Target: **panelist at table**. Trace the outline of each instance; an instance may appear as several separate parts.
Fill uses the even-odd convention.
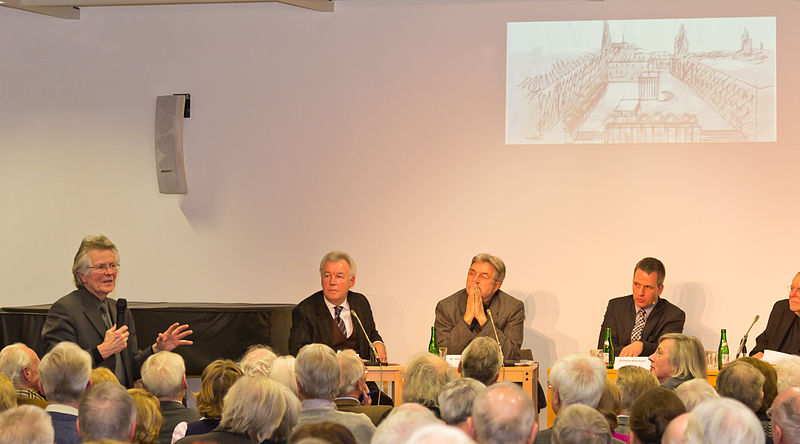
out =
[[[339,251],[332,251],[322,258],[319,269],[322,289],[303,300],[292,310],[292,324],[289,340],[289,352],[294,355],[306,344],[321,343],[329,346],[335,350],[354,349],[362,359],[369,360],[371,355],[369,341],[373,341],[379,359],[383,362],[387,362],[386,349],[376,328],[370,304],[364,295],[349,290],[354,286],[356,277],[356,265],[352,258],[346,253]],[[368,337],[366,339],[360,327],[352,314],[354,310],[361,321]]]
[[[660,296],[664,290],[665,268],[662,262],[656,258],[646,257],[637,263],[634,270],[631,295],[610,299],[599,334],[598,348],[602,348],[605,338],[606,328],[610,327],[615,355],[624,357],[649,356],[657,350],[659,337],[668,333],[682,333],[685,321],[685,312]]]
[[[772,308],[766,328],[756,339],[756,345],[750,354],[755,357],[762,358],[764,350],[773,350],[790,354],[800,354],[800,273],[797,273],[789,286],[789,298],[777,301]]]
[[[130,388],[139,377],[140,368],[146,358],[159,351],[171,351],[181,345],[191,345],[192,341],[184,339],[191,332],[186,325],[172,324],[167,330],[159,334],[155,344],[142,350],[138,349],[135,325],[130,310],[126,309],[120,323],[117,312],[117,301],[109,296],[114,290],[120,264],[118,249],[106,236],[86,236],[82,241],[74,258],[72,272],[77,289],[56,301],[49,310],[42,331],[43,352],[47,352],[59,342],[68,341],[76,343],[92,355],[93,367],[104,366],[114,372],[120,382]]]
[[[521,359],[520,348],[522,344],[525,315],[523,302],[500,290],[507,269],[500,258],[484,253],[473,256],[467,276],[465,288],[438,302],[435,312],[435,322],[438,346],[448,348],[448,354],[460,354],[475,337],[484,336],[495,339],[500,343],[505,359],[512,360]],[[494,322],[494,327],[489,316],[489,311]]]

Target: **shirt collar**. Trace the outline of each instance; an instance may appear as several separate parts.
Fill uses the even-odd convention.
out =
[[[312,409],[336,409],[335,403],[329,400],[319,399],[310,399],[301,401],[301,410]]]
[[[50,412],[55,412],[67,414],[77,416],[78,414],[78,409],[68,405],[62,404],[49,404],[45,409],[45,411]]]

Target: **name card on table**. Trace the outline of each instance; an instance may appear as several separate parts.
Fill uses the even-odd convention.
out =
[[[637,366],[641,367],[647,370],[651,369],[650,368],[650,360],[646,357],[617,357],[616,356],[613,369],[617,370],[621,367],[630,365]]]
[[[461,356],[462,355],[451,355],[447,354],[445,359],[447,363],[450,367],[457,368],[458,368],[460,362]]]

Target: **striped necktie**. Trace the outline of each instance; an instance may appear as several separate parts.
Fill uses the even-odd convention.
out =
[[[632,330],[631,337],[631,342],[640,341],[642,333],[645,323],[645,308],[639,308],[634,326]]]
[[[343,306],[334,306],[335,314],[334,319],[336,323],[338,328],[342,334],[346,338],[347,336],[347,330],[344,322],[341,317],[341,313],[344,308]]]

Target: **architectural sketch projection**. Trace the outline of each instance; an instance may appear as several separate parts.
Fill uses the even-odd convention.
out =
[[[507,23],[506,144],[761,142],[776,142],[776,17],[751,17],[747,18],[724,18]]]

